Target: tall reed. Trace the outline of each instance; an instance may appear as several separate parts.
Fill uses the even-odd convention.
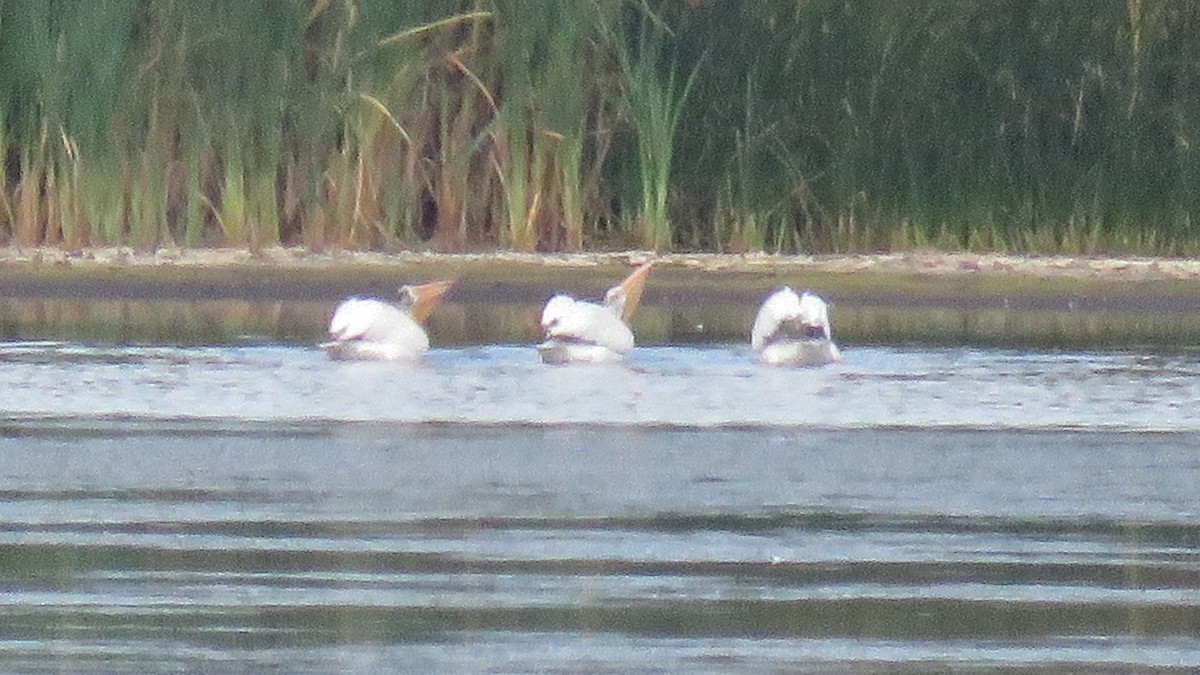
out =
[[[679,81],[678,59],[672,57],[668,31],[657,16],[647,10],[636,18],[636,38],[627,38],[618,49],[618,56],[625,78],[626,101],[632,120],[637,142],[640,188],[640,204],[639,219],[644,243],[657,250],[671,247],[672,231],[668,210],[668,202],[676,134],[686,101],[700,71],[697,62],[683,81]]]
[[[0,243],[24,246],[272,246],[550,250],[619,246],[726,250],[847,251],[933,247],[985,250],[1193,254],[1200,250],[1200,4],[1185,0],[967,0],[827,0],[743,3],[714,0],[245,0],[95,0],[80,2],[0,1],[0,100]]]
[[[596,88],[588,81],[596,64],[597,30],[605,9],[602,3],[542,3],[498,2],[493,43],[498,56],[497,82],[504,94],[496,124],[496,161],[506,199],[508,243],[517,249],[581,249],[584,228],[583,169],[589,109],[593,107]]]

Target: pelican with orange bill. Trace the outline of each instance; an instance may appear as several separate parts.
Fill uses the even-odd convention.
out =
[[[635,344],[629,324],[641,298],[645,282],[651,268],[651,262],[639,267],[618,285],[608,289],[602,302],[578,300],[562,292],[551,297],[544,307],[541,317],[541,324],[546,340],[537,346],[543,362],[553,364],[577,362],[609,362],[622,360]]]
[[[406,285],[399,288],[399,302],[394,304],[380,299],[352,297],[343,300],[334,310],[329,325],[329,334],[332,340],[321,345],[332,358],[340,360],[385,360],[402,361],[419,359],[429,350],[429,341],[423,324],[446,292],[454,285],[454,281],[438,281],[419,285]]]

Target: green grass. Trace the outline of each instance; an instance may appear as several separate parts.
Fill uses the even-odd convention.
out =
[[[0,190],[0,245],[77,247],[103,244],[265,247],[280,244],[327,248],[572,250],[617,247],[842,252],[932,247],[975,250],[1196,255],[1200,244],[1200,4],[1181,0],[963,0],[824,0],[743,4],[718,0],[410,0],[246,0],[96,0],[84,3],[3,0],[0,13],[0,150],[6,166]]]
[[[637,19],[637,40],[613,40],[624,46],[618,47],[618,57],[624,77],[625,102],[632,120],[637,147],[639,186],[639,230],[645,245],[656,250],[670,249],[673,239],[668,204],[676,136],[684,106],[702,66],[698,62],[680,83],[678,59],[671,57],[669,30],[656,15],[647,13]]]

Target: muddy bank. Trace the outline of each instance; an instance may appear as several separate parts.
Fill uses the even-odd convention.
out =
[[[1044,257],[929,252],[842,256],[806,256],[622,253],[556,254],[521,254],[506,252],[463,254],[338,252],[318,254],[292,249],[273,249],[254,255],[242,250],[165,250],[140,254],[127,249],[105,249],[76,252],[42,249],[0,251],[0,298],[169,299],[181,300],[240,299],[255,301],[332,301],[350,294],[390,295],[399,283],[440,278],[459,279],[452,297],[464,303],[536,303],[557,290],[596,296],[637,264],[654,259],[656,268],[643,301],[650,304],[754,303],[772,288],[783,284],[812,289],[839,303],[854,305],[938,307],[994,307],[1144,311],[1200,311],[1200,261],[1183,259]]]

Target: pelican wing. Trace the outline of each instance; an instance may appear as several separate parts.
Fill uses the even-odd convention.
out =
[[[821,297],[808,292],[798,295],[791,288],[785,287],[767,297],[756,317],[751,333],[752,348],[759,353],[764,362],[773,364],[818,365],[841,361],[840,352],[832,340],[832,332],[828,315],[828,306]]]
[[[361,346],[361,353],[376,358],[398,358],[419,356],[429,349],[428,338],[422,328],[407,312],[381,300],[356,298],[349,298],[338,305],[334,312],[329,325],[329,333],[333,340],[333,345],[344,347],[351,343]],[[348,351],[343,348],[338,351],[344,354]]]
[[[757,351],[761,351],[783,328],[786,322],[794,320],[800,316],[800,298],[791,288],[786,286],[769,295],[760,308],[752,328],[751,335],[752,348]]]
[[[631,350],[634,345],[634,338],[629,328],[614,309],[597,303],[576,300],[564,294],[559,294],[551,298],[544,308],[541,322],[548,339],[569,342],[596,345],[622,354]]]

